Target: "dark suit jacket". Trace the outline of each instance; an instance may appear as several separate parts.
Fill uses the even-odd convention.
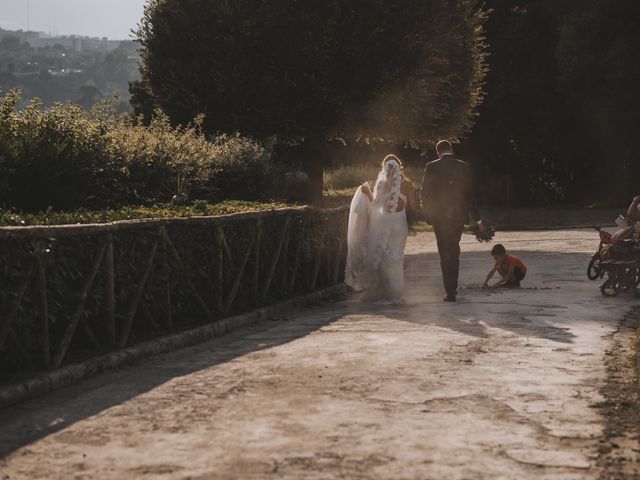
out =
[[[470,214],[475,220],[480,220],[469,164],[450,155],[443,155],[441,158],[426,164],[421,189],[421,200],[427,220],[430,224],[445,224],[461,226],[468,223]]]

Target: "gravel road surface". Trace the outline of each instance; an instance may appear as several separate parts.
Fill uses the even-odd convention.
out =
[[[210,479],[529,479],[593,479],[602,475],[597,460],[606,420],[597,407],[607,374],[604,358],[622,318],[640,302],[631,295],[603,299],[597,285],[585,277],[586,264],[598,241],[594,231],[501,232],[495,238],[526,262],[530,271],[521,288],[489,293],[478,288],[491,265],[490,246],[465,235],[462,246],[461,290],[458,304],[445,304],[433,234],[425,233],[408,239],[406,304],[398,306],[364,305],[356,297],[298,312],[293,318],[275,320],[191,348],[159,356],[128,368],[108,373],[75,386],[0,412],[0,479]]]

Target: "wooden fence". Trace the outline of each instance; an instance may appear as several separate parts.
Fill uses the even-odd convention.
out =
[[[115,349],[173,331],[180,330],[341,282],[346,253],[347,208],[325,209],[302,207],[210,217],[132,220],[105,224],[15,227],[0,227],[0,372],[5,377],[36,368],[57,368],[65,362]]]

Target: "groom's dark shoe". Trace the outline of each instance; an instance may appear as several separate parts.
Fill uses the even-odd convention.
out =
[[[447,295],[444,299],[445,302],[456,302],[456,296],[452,295]]]

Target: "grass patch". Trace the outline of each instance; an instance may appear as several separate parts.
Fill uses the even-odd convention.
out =
[[[481,207],[481,217],[489,223],[495,224],[498,230],[535,229],[579,227],[587,228],[593,225],[612,225],[618,215],[626,213],[626,207],[614,208],[519,208]]]
[[[266,210],[291,206],[297,206],[280,202],[255,202],[230,200],[218,203],[209,203],[202,201],[197,201],[188,206],[178,206],[167,204],[157,204],[149,206],[129,206],[116,209],[109,209],[96,211],[85,209],[79,209],[71,211],[55,211],[51,209],[37,213],[27,213],[4,210],[0,210],[0,226],[56,225],[61,224],[72,224],[103,223],[121,220],[128,220],[148,218],[183,217],[224,215],[249,211]]]
[[[342,166],[325,171],[324,178],[324,186],[327,192],[343,192],[349,190],[353,190],[367,180],[372,188],[380,170],[379,165],[371,164],[361,164],[359,165],[350,165]],[[422,178],[424,167],[405,166],[404,171],[405,176],[411,181],[416,188],[419,188]]]
[[[281,202],[255,202],[230,200],[217,203],[209,203],[202,201],[197,201],[188,206],[178,206],[167,204],[157,204],[149,206],[129,206],[116,209],[97,210],[79,209],[71,211],[55,211],[51,209],[36,213],[27,213],[0,209],[0,226],[16,226],[99,223],[146,218],[211,216],[288,207],[300,205]],[[582,227],[587,228],[592,225],[612,225],[617,215],[624,212],[623,208],[580,209],[574,208],[512,208],[482,207],[481,214],[486,222],[496,225],[498,230],[508,230]],[[322,207],[333,207],[350,204],[355,188],[346,188],[341,190],[330,190],[326,192]],[[431,226],[423,221],[414,224],[412,229],[419,232],[432,230]]]

